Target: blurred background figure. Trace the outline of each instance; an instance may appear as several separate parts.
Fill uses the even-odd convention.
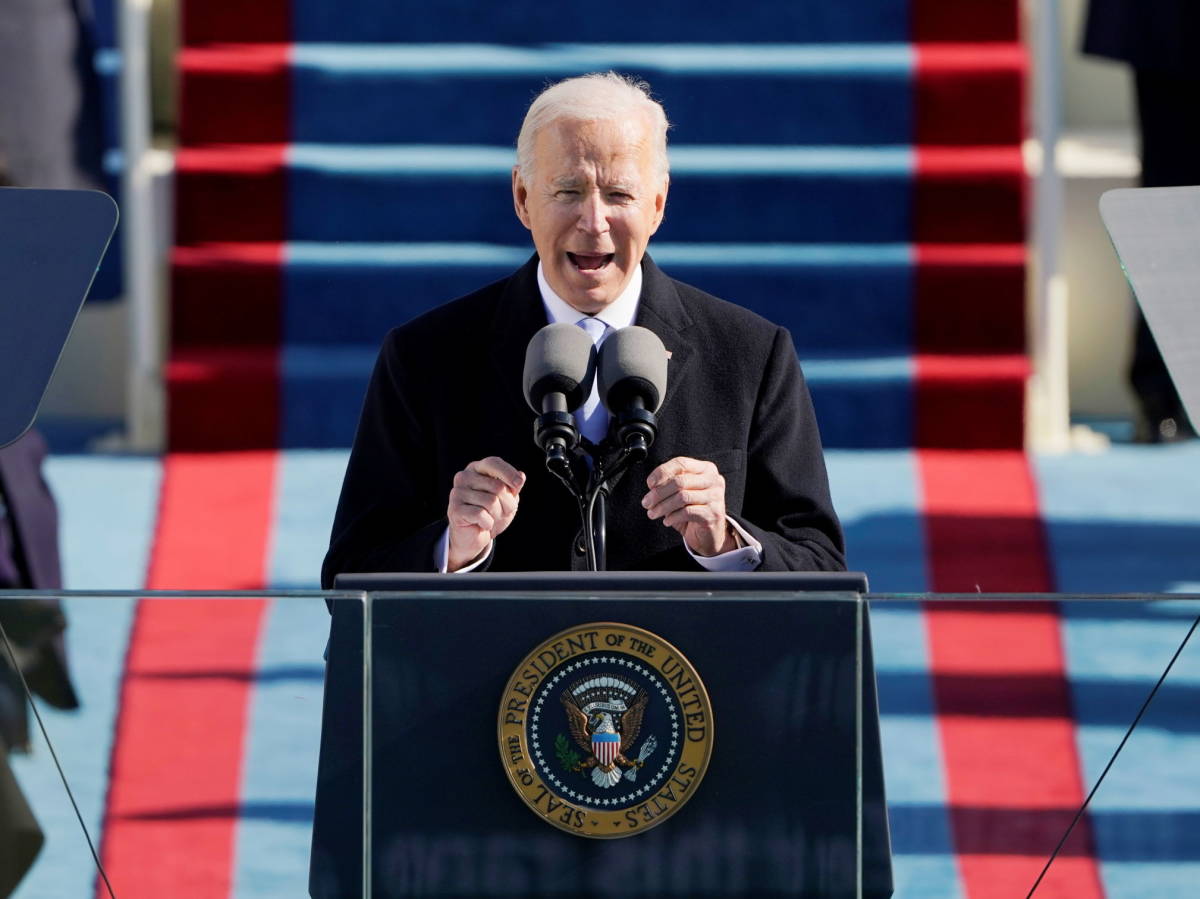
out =
[[[8,639],[8,647],[0,647],[0,897],[9,895],[34,860],[43,842],[42,833],[7,764],[9,752],[29,752],[29,716],[24,689],[13,665],[14,660],[32,691],[57,709],[77,709],[78,700],[67,669],[63,635],[66,623],[59,601],[48,597],[0,601],[0,622]],[[32,431],[0,451],[0,589],[56,589],[61,587],[57,509],[41,472],[47,445],[38,433]]]
[[[1142,187],[1200,185],[1200,94],[1200,4],[1194,0],[1091,0],[1084,39],[1084,52],[1128,63],[1133,71],[1140,145]],[[1152,335],[1139,308],[1129,378],[1139,406],[1134,437],[1142,442],[1170,441],[1196,436]]]
[[[90,0],[6,0],[0,7],[0,182],[22,187],[59,188],[95,188],[101,183],[102,155],[98,81],[92,61],[95,49]]]
[[[46,188],[95,188],[101,183],[101,148],[90,9],[89,0],[6,0],[0,7],[0,184]],[[32,431],[0,452],[0,589],[56,589],[61,587],[57,509],[41,472],[47,446],[39,433]],[[24,691],[6,649],[0,646],[0,897],[12,893],[42,848],[43,834],[8,765],[9,753],[29,751],[29,716]],[[31,599],[0,602],[0,619],[20,669],[32,691],[56,708],[77,709],[78,700],[67,669],[63,637],[66,621],[58,599]]]

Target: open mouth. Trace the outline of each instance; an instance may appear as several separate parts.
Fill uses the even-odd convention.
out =
[[[598,271],[602,269],[613,261],[614,257],[613,253],[603,254],[585,254],[568,252],[567,255],[571,262],[578,270],[591,272]]]

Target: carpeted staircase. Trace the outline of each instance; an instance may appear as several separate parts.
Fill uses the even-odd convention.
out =
[[[580,4],[283,0],[193,0],[184,7],[169,383],[169,444],[172,451],[349,446],[374,353],[389,327],[512,271],[531,253],[531,243],[512,213],[509,183],[515,134],[529,100],[548,80],[612,68],[646,77],[673,120],[669,211],[650,251],[669,274],[751,308],[791,329],[810,384],[827,447],[1019,448],[1023,442],[1024,354],[1024,176],[1020,149],[1025,55],[1017,39],[1017,0],[807,0],[758,0],[751,4],[610,2],[600,17]]]

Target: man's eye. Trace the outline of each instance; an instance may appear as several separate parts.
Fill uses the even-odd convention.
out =
[[[578,196],[579,192],[578,190],[570,189],[560,189],[556,194],[556,196],[566,199],[570,199]]]

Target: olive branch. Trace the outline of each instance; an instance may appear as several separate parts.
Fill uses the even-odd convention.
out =
[[[565,771],[574,771],[580,760],[580,756],[572,750],[570,744],[564,735],[560,733],[555,740],[555,751],[558,759]]]

